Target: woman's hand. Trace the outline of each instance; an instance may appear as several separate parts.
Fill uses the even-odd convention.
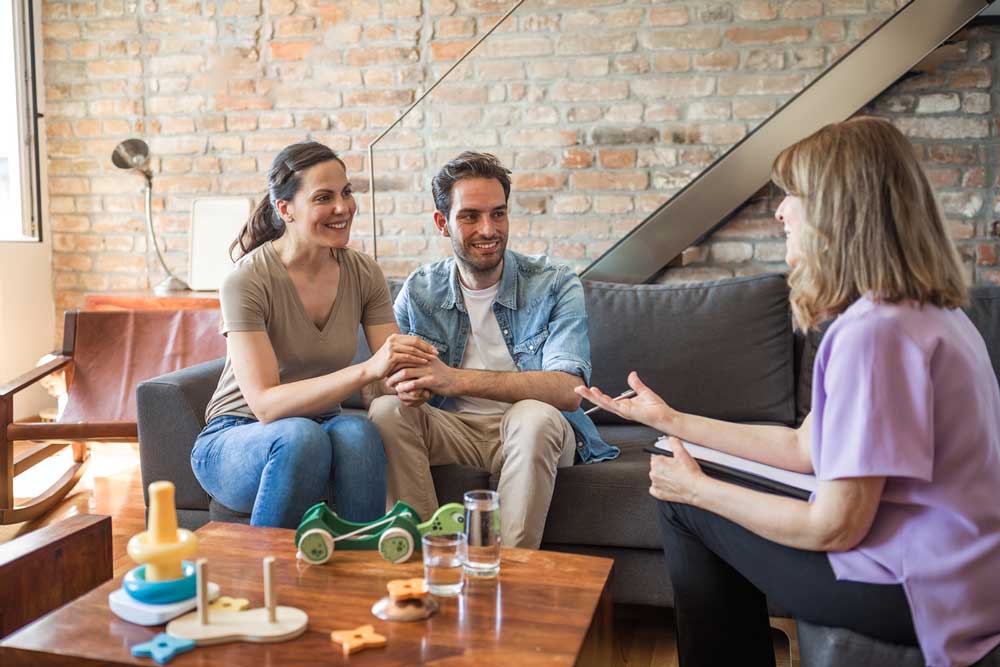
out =
[[[669,406],[654,392],[642,382],[635,371],[629,374],[627,381],[629,385],[637,394],[632,398],[616,400],[605,394],[597,387],[588,387],[581,385],[575,388],[577,394],[594,404],[625,419],[642,423],[662,431],[668,431],[667,427],[676,415],[676,411]]]
[[[671,436],[668,441],[673,451],[673,457],[658,455],[651,455],[649,478],[651,482],[649,493],[657,499],[691,505],[697,505],[698,487],[707,477],[693,457],[688,453],[679,439]]]
[[[386,339],[384,344],[364,363],[372,379],[385,379],[402,368],[423,365],[437,358],[437,349],[419,337],[393,334]]]

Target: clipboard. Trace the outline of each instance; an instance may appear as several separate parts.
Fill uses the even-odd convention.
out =
[[[808,501],[812,492],[807,489],[798,487],[752,473],[711,461],[704,460],[695,456],[695,459],[707,475],[725,482],[736,484],[757,491],[790,497]],[[651,446],[644,447],[644,451],[657,455],[671,457],[675,456],[672,451]]]

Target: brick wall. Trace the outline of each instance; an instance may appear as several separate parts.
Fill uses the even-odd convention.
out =
[[[108,159],[116,143],[130,136],[145,137],[155,156],[154,214],[171,264],[186,273],[190,203],[195,197],[210,194],[263,195],[264,172],[277,149],[305,137],[325,142],[343,155],[360,192],[368,189],[367,145],[510,4],[483,0],[44,0],[43,22],[51,233],[57,309],[78,306],[87,291],[137,289],[159,279],[147,274],[140,177],[115,170]],[[436,167],[465,147],[492,150],[515,170],[511,246],[526,252],[545,252],[583,268],[906,0],[764,0],[627,2],[616,0],[528,2],[379,146],[375,156],[380,259],[388,275],[401,275],[448,250],[432,230],[429,180]],[[875,109],[897,119],[924,152],[942,192],[954,231],[979,281],[997,281],[996,240],[988,235],[997,187],[993,168],[993,31],[972,32],[968,52],[946,72],[905,82],[879,100]],[[692,280],[781,268],[781,229],[766,219],[772,201],[752,203],[664,280]],[[362,195],[353,237],[360,248],[371,249],[367,197]]]

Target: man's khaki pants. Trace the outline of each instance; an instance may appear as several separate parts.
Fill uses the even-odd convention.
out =
[[[535,400],[524,400],[513,404],[504,414],[478,415],[450,412],[427,406],[407,407],[396,396],[382,396],[373,401],[368,414],[381,433],[387,459],[388,505],[400,500],[412,506],[425,521],[439,506],[430,470],[431,465],[455,463],[484,468],[499,476],[498,488],[501,511],[501,540],[503,545],[538,549],[540,545],[558,468],[572,465],[575,452],[575,437],[571,426],[554,406]]]

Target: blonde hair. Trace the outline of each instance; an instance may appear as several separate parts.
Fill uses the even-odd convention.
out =
[[[822,321],[841,313],[863,295],[888,303],[908,301],[948,308],[958,307],[967,303],[967,290],[958,253],[947,234],[932,190],[909,141],[887,120],[863,117],[827,126],[783,151],[773,164],[772,179],[783,190],[802,199],[806,218],[801,225],[800,257],[789,278],[792,311],[796,325],[803,330],[813,329]]]

